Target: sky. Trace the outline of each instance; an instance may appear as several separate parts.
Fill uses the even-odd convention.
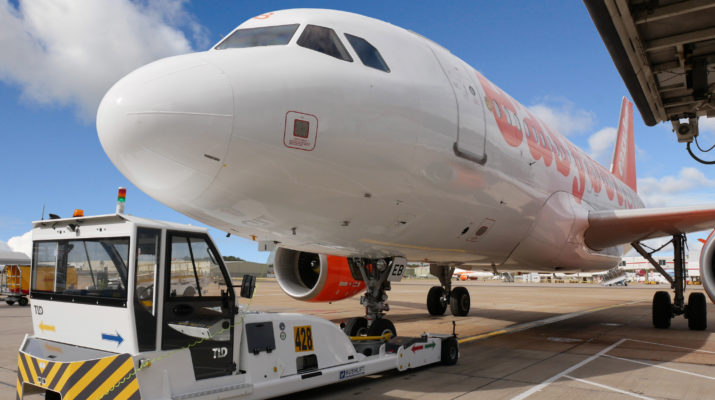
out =
[[[460,57],[608,168],[612,154],[621,98],[628,93],[582,1],[530,1],[498,0],[431,2],[369,0],[351,1],[212,1],[46,0],[16,1],[0,0],[0,188],[0,249],[30,253],[32,222],[51,212],[67,218],[76,207],[84,210],[86,215],[114,213],[117,187],[127,187],[127,214],[196,225],[201,224],[166,207],[140,191],[118,172],[100,147],[95,125],[96,109],[103,95],[118,79],[142,65],[167,56],[207,50],[244,20],[271,11],[296,7],[337,8],[384,20],[428,37]],[[715,198],[715,166],[701,165],[689,157],[683,144],[678,143],[669,123],[647,128],[638,114],[634,122],[639,193],[648,207],[660,207],[712,203]],[[259,252],[255,242],[209,229],[222,254],[264,263],[269,253]],[[700,144],[708,147],[715,144],[715,121],[700,121]],[[689,235],[690,250],[700,248],[697,239],[708,233]]]

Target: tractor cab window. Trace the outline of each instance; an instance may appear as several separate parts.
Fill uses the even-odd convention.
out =
[[[317,51],[342,60],[352,62],[353,60],[333,29],[314,25],[307,25],[297,42],[298,45],[309,49]]]
[[[213,250],[204,237],[172,236],[171,241],[171,254],[169,292],[169,297],[202,297],[221,296],[221,290],[226,290],[226,283]]]
[[[288,44],[298,28],[299,24],[264,27],[241,29],[236,30],[229,36],[219,43],[214,49],[218,50],[233,48],[241,48],[265,46],[284,45]]]
[[[127,279],[129,248],[129,238],[105,238],[100,239],[49,241],[35,242],[33,246],[33,267],[31,291],[33,297],[62,301],[79,302],[104,305],[126,306],[127,292]]]

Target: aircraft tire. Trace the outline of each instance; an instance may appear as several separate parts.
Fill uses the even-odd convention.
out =
[[[687,309],[688,326],[690,330],[705,330],[707,327],[707,316],[706,299],[704,293],[692,293],[689,295]]]
[[[367,334],[367,319],[363,317],[355,317],[350,319],[349,319],[345,326],[343,330],[347,336],[361,336]]]
[[[444,365],[452,365],[456,364],[459,357],[459,353],[458,342],[456,337],[450,337],[446,338],[442,341],[441,356],[441,363]]]
[[[662,329],[670,328],[672,316],[672,307],[669,293],[664,291],[659,291],[654,294],[652,305],[652,321],[655,328]]]
[[[452,290],[450,298],[450,308],[453,315],[458,316],[464,316],[468,315],[470,308],[470,296],[468,290],[464,287],[457,287]]]
[[[372,325],[367,329],[367,336],[382,336],[389,332],[391,333],[391,338],[396,337],[396,329],[393,323],[387,319],[381,318],[373,321]]]
[[[443,315],[445,313],[447,306],[446,302],[443,302],[442,299],[445,294],[445,290],[440,286],[434,286],[429,289],[427,300],[427,308],[430,315],[439,316]]]

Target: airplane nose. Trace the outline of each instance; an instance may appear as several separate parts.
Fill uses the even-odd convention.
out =
[[[199,195],[207,188],[222,166],[228,148],[233,126],[233,91],[229,80],[221,70],[205,61],[198,53],[159,60],[140,68],[121,79],[107,92],[100,104],[97,115],[97,129],[99,138],[105,152],[120,172],[139,188],[165,203],[169,198],[187,200]]]

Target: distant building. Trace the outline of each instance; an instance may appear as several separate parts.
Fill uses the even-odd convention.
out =
[[[259,277],[265,277],[273,273],[273,265],[243,261],[225,261],[226,266],[232,278],[242,278],[244,275],[249,274]]]

